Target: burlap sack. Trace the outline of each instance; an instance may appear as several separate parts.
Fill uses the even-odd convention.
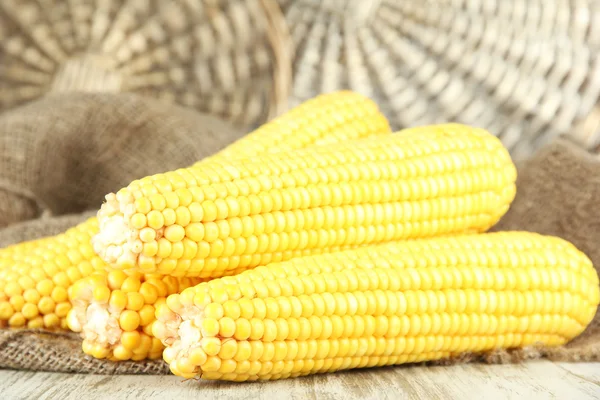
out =
[[[517,181],[517,195],[510,209],[492,230],[528,230],[542,234],[558,236],[569,241],[590,257],[596,269],[600,274],[600,157],[586,151],[569,139],[563,137],[544,147],[531,158],[519,166],[519,175]],[[583,334],[561,349],[554,349],[541,352],[556,359],[567,360],[600,360],[600,309],[594,320]]]
[[[600,196],[600,159],[596,159],[567,141],[560,140],[546,147],[530,160],[519,167],[518,193],[513,206],[494,230],[515,230],[520,229],[561,236],[571,241],[591,257],[597,268],[600,267],[600,237],[599,214],[596,203]],[[74,333],[52,333],[35,330],[0,330],[0,368],[10,368],[46,371],[112,374],[170,374],[166,364],[160,360],[152,361],[117,363],[93,359],[83,354],[80,348],[81,342]],[[566,346],[558,348],[529,348],[510,351],[497,351],[481,355],[466,353],[452,360],[439,361],[431,364],[441,365],[464,362],[504,363],[544,357],[554,360],[577,361],[600,361],[600,314],[595,319],[583,334]],[[66,216],[22,223],[0,231],[0,243],[5,244],[39,237],[60,232],[91,215],[89,214]]]
[[[0,227],[44,215],[59,215],[99,208],[105,194],[123,187],[135,178],[188,165],[217,151],[241,136],[243,132],[215,117],[132,94],[99,94],[69,93],[48,96],[24,106],[0,114]]]

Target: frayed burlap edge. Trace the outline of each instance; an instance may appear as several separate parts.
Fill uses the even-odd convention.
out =
[[[95,359],[84,354],[81,349],[81,340],[78,335],[72,332],[58,331],[54,332],[42,330],[30,329],[19,330],[15,329],[2,329],[0,333],[0,368],[11,369],[71,373],[91,373],[104,375],[125,374],[135,374],[162,375],[170,373],[167,365],[162,359],[156,360],[116,362]]]

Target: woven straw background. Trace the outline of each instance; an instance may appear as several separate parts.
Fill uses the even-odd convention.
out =
[[[560,135],[569,134],[590,149],[600,146],[600,111],[597,107],[600,90],[600,2],[592,0],[434,0],[423,1],[402,0],[280,0],[295,46],[292,104],[296,104],[320,92],[347,87],[375,98],[396,128],[451,120],[484,127],[500,137],[515,157],[525,157]]]
[[[352,89],[375,99],[396,129],[439,122],[454,121],[484,127],[499,136],[514,156],[522,159],[560,135],[569,135],[589,149],[600,150],[600,60],[600,3],[596,0],[368,0],[70,0],[3,0],[0,4],[0,111],[55,91],[131,91],[218,115],[249,129],[318,94],[339,89]]]
[[[289,39],[281,12],[276,2],[269,0],[206,0],[198,1],[176,0],[1,0],[0,5],[0,111],[32,100],[51,92],[82,91],[105,92],[132,92],[193,108],[228,119],[240,126],[254,126],[279,113],[285,108],[289,88],[291,61]]]

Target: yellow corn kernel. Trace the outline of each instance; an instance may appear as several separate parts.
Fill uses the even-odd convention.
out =
[[[38,316],[31,319],[27,322],[27,328],[32,329],[40,329],[44,327],[44,321],[43,317],[39,316]]]
[[[164,225],[166,227],[168,227],[176,223],[176,214],[174,210],[170,208],[167,209],[163,210],[162,215],[163,215]]]
[[[12,327],[23,327],[26,323],[27,322],[25,317],[24,317],[22,313],[18,312],[15,312],[8,320],[8,325]]]
[[[60,318],[65,318],[71,308],[71,304],[68,302],[61,302],[56,305],[55,314]],[[61,319],[61,327],[63,322],[64,321],[66,320],[62,319]]]
[[[259,267],[229,277],[213,279],[185,290],[186,298],[192,298],[194,304],[183,306],[182,294],[173,294],[157,307],[153,333],[165,344],[164,358],[174,373],[180,376],[230,380],[275,379],[330,371],[445,359],[466,352],[474,353],[533,345],[556,346],[565,344],[583,332],[593,319],[600,301],[599,277],[589,258],[564,239],[525,232],[498,232],[483,234],[468,234],[388,243],[321,255],[303,257]]]
[[[148,227],[156,230],[162,228],[165,224],[165,218],[164,218],[162,213],[158,211],[154,210],[153,210],[148,213],[147,218],[147,225]],[[138,229],[142,229],[146,224],[140,228],[135,228]]]
[[[123,310],[127,305],[127,294],[120,290],[115,290],[111,292],[111,294],[109,302],[110,307],[115,310]]]
[[[145,227],[150,218],[149,216],[147,222],[147,216],[141,213],[137,213],[132,216],[132,226],[136,229],[141,229]]]
[[[36,304],[38,304],[37,303],[41,297],[39,293],[36,289],[27,289],[23,294],[23,298],[27,303]]]
[[[140,333],[137,331],[130,331],[128,332],[124,332],[121,337],[121,342],[125,348],[126,348],[132,351],[135,351],[138,346],[140,345],[141,341]]]
[[[118,361],[123,361],[130,360],[133,356],[133,352],[129,349],[128,349],[123,345],[117,345],[113,351],[113,357]]]
[[[45,315],[54,312],[56,308],[56,304],[52,298],[48,296],[43,296],[38,303],[39,312]]]
[[[147,304],[146,304],[137,312],[140,316],[140,325],[142,326],[146,326],[150,324],[154,321],[155,317],[154,312],[155,314],[155,309],[153,305]]]
[[[149,227],[146,227],[142,229],[141,228],[139,236],[142,242],[147,243],[152,242],[155,240],[156,236],[156,230]]]
[[[68,290],[62,287],[56,287],[52,290],[51,297],[53,301],[54,299],[54,302],[59,303],[64,302],[68,300]]]
[[[52,291],[54,288],[54,281],[53,283],[51,279],[47,279],[47,278],[37,283],[36,288],[41,296],[46,296],[51,295]],[[9,294],[5,289],[5,291],[9,297],[13,295]]]
[[[39,311],[37,306],[33,304],[29,303],[26,303],[23,307],[21,311],[22,315],[28,320],[29,320],[33,319],[39,315]]]
[[[48,314],[43,316],[43,326],[49,328],[56,328],[60,326],[60,321],[59,317],[55,314]]]
[[[106,303],[109,301],[110,297],[110,289],[106,286],[98,286],[100,287],[96,287],[93,291],[93,297],[96,302],[101,303]]]
[[[119,318],[119,324],[122,329],[127,332],[133,331],[138,328],[140,322],[140,318],[138,313],[134,311],[128,310],[124,310],[121,314]]]
[[[143,300],[145,304],[148,304],[153,305],[157,300],[159,295],[158,292],[157,288],[153,285],[147,282],[143,282],[140,286],[140,288],[139,293],[143,296]]]
[[[138,292],[140,288],[141,284],[140,279],[136,276],[131,276],[127,278],[126,278],[122,285],[121,286],[121,290],[126,293],[131,292]]]
[[[137,311],[141,310],[145,303],[145,300],[143,295],[137,292],[129,292],[125,295],[127,295],[127,305],[126,307],[128,310]]]
[[[176,243],[181,241],[185,236],[185,231],[183,227],[179,225],[171,225],[165,229],[164,236],[164,237],[172,243]]]
[[[24,306],[26,303],[24,297],[20,295],[15,295],[17,296],[12,296],[9,301],[12,307],[17,311],[21,311]]]
[[[123,284],[123,282],[129,277],[123,271],[119,270],[111,270],[113,271],[109,271],[109,272],[106,276],[108,282],[108,286],[111,290],[120,289]]]

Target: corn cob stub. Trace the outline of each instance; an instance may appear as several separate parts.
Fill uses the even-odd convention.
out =
[[[68,297],[68,290],[71,285],[81,278],[104,268],[105,264],[93,251],[91,244],[91,237],[98,229],[96,218],[92,218],[56,237],[30,241],[10,246],[0,251],[0,326],[39,328],[67,328],[65,319],[71,307]]]
[[[66,317],[72,305],[66,300],[66,290],[79,277],[86,277],[93,272],[110,268],[94,252],[90,238],[98,232],[98,220],[94,217],[72,228],[64,234],[14,245],[0,250],[0,326],[43,328],[67,327]],[[255,152],[275,152],[279,148],[288,150],[311,144],[332,143],[353,138],[390,133],[389,125],[372,100],[353,92],[338,92],[320,96],[304,103],[250,133],[210,158],[214,163],[225,157],[242,157]],[[312,118],[322,118],[311,126],[307,127]]]
[[[69,297],[73,307],[69,312],[67,320],[68,326],[72,331],[80,333],[83,339],[82,348],[84,352],[96,358],[114,360],[114,361],[152,359],[160,358],[164,345],[152,335],[151,327],[155,319],[155,308],[165,302],[165,297],[201,282],[199,278],[178,278],[136,273],[127,274],[119,270],[109,272],[103,271],[97,272],[76,282],[69,290]]]
[[[509,154],[498,139],[485,131],[456,124],[447,124],[405,130],[393,135],[386,135],[239,161],[233,160],[182,169],[137,180],[108,199],[99,212],[100,233],[93,238],[94,249],[106,261],[118,267],[178,276],[196,276],[213,278],[236,273],[256,266],[297,257],[392,240],[425,237],[464,232],[481,232],[487,230],[505,213],[514,197],[516,171]]]
[[[307,257],[259,267],[234,276],[212,280],[171,296],[157,310],[153,332],[166,346],[163,356],[174,374],[189,378],[199,375],[204,378],[240,381],[292,377],[314,373],[448,358],[463,352],[475,352],[532,345],[554,346],[564,344],[581,333],[593,318],[600,298],[597,274],[588,258],[569,243],[557,238],[522,232],[495,233],[417,240],[361,248],[338,253]]]

